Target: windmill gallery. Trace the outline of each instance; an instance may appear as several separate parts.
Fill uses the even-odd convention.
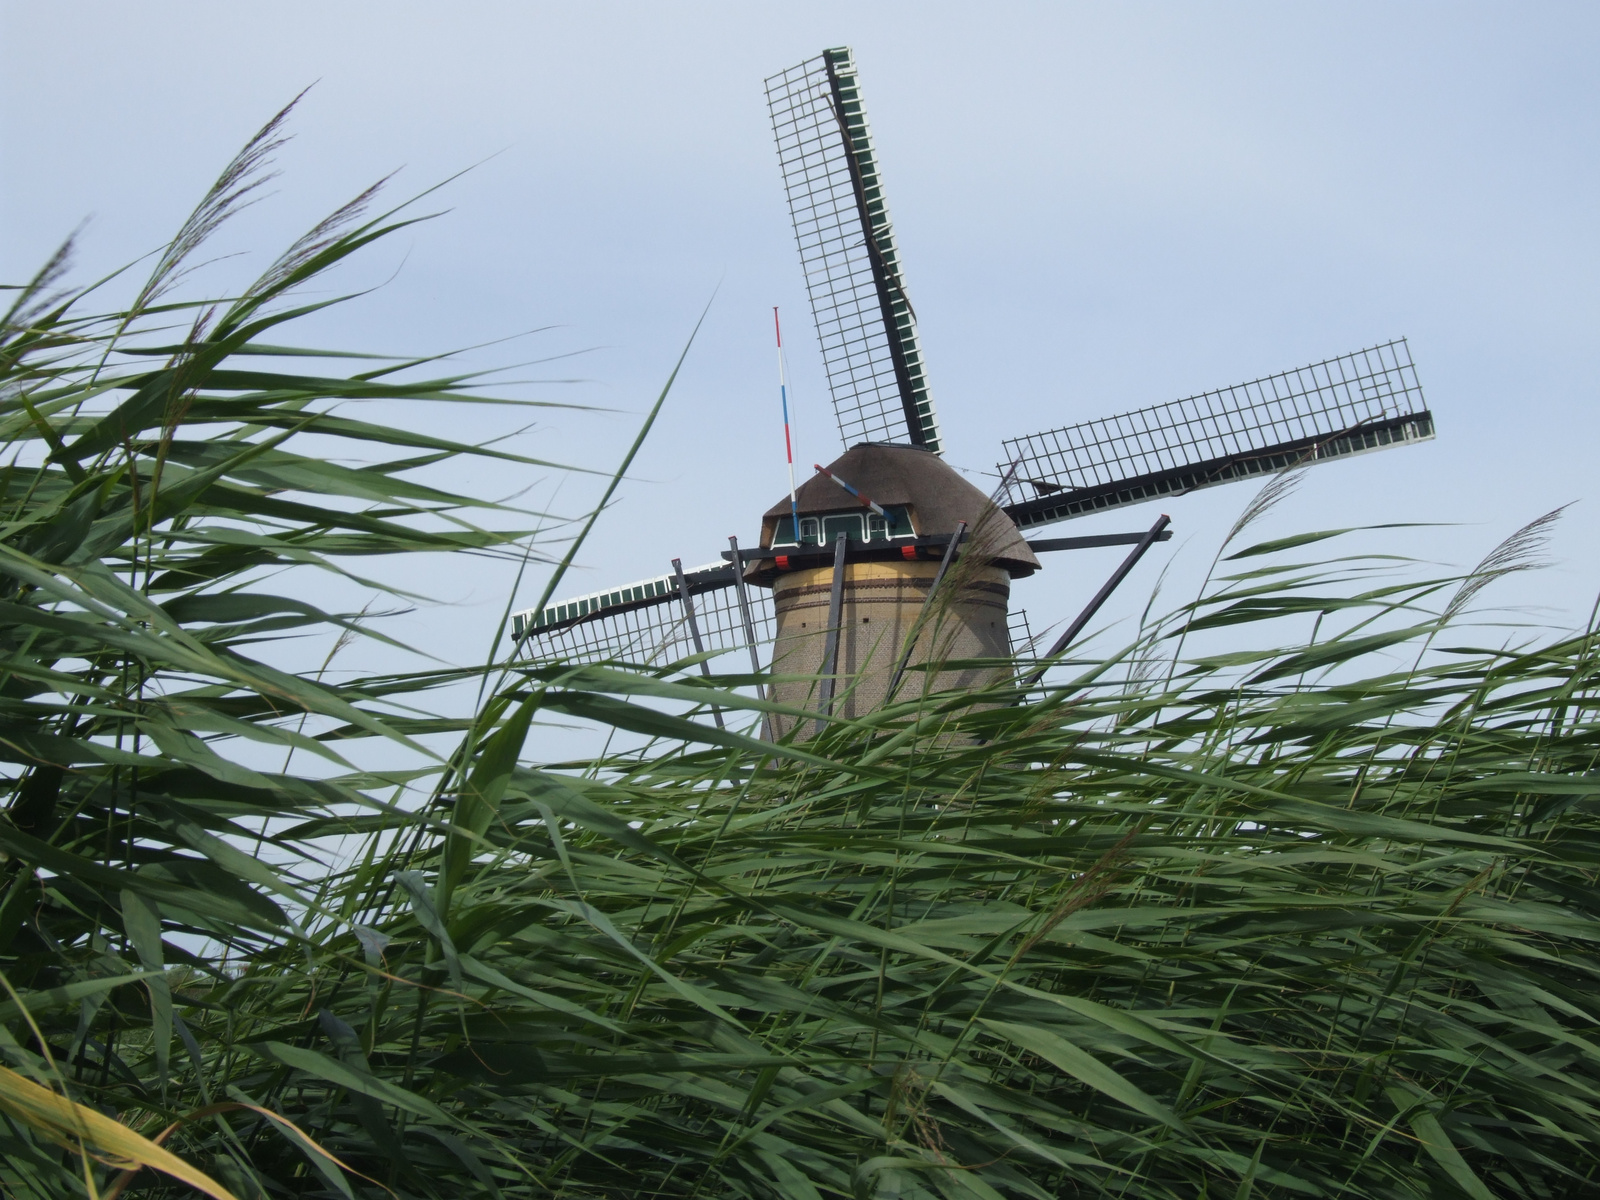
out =
[[[753,669],[778,675],[772,698],[793,707],[854,717],[904,693],[964,687],[992,678],[1032,651],[1045,663],[1061,652],[1152,543],[1171,537],[1164,515],[1143,533],[1031,539],[1025,535],[1048,524],[1306,464],[1429,439],[1435,430],[1404,338],[1188,398],[1005,440],[994,495],[986,495],[943,460],[944,450],[851,51],[840,47],[769,78],[767,93],[781,172],[844,454],[766,510],[757,547],[741,549],[735,537],[717,563],[672,572],[515,614],[512,632],[532,659],[660,663],[711,650],[746,650]],[[1024,613],[1010,605],[1010,581],[1040,570],[1039,554],[1109,545],[1131,545],[1129,557],[1047,651],[1035,652]],[[768,735],[781,737],[796,727],[792,720],[769,723]]]

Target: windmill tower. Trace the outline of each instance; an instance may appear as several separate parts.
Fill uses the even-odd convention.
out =
[[[1009,605],[1011,583],[1039,569],[1039,553],[1132,544],[1134,551],[1046,655],[1060,651],[1153,541],[1166,539],[1164,516],[1146,533],[1039,539],[1026,536],[1046,524],[1281,470],[1433,438],[1435,427],[1404,339],[1184,399],[1005,440],[998,489],[988,497],[941,458],[949,450],[940,433],[851,52],[841,47],[771,77],[766,86],[782,175],[844,455],[764,513],[758,546],[742,550],[733,537],[721,561],[664,574],[514,615],[512,632],[532,658],[658,664],[712,651],[745,649],[752,668],[800,678],[775,684],[776,699],[825,714],[852,715],[871,710],[892,695],[979,684],[1002,666],[963,665],[1027,652],[1007,630],[1021,615]],[[939,628],[924,638],[930,605],[940,613]],[[905,668],[946,661],[952,668],[911,673]],[[780,721],[768,729],[780,735],[796,726]]]
[[[1008,610],[1011,579],[1033,574],[1040,562],[1011,521],[980,491],[931,451],[906,443],[859,443],[799,489],[795,504],[786,496],[763,516],[761,545],[771,556],[752,560],[745,578],[771,588],[776,625],[771,669],[784,679],[774,685],[774,699],[798,707],[819,706],[848,717],[877,709],[895,689],[902,698],[928,690],[976,687],[991,680],[1010,652]],[[914,669],[930,662],[990,660],[995,666],[961,666],[932,674]],[[939,622],[921,630],[927,607],[941,582]],[[951,576],[947,551],[974,556],[979,561]],[[871,497],[875,508],[864,507],[859,496]]]

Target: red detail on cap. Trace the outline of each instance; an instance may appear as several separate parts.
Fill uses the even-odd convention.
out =
[[[780,571],[785,571],[790,569],[790,559],[788,555],[778,555],[775,559],[777,567]]]
[[[917,551],[915,546],[903,546],[901,549],[902,557],[907,560],[914,560],[917,556]]]

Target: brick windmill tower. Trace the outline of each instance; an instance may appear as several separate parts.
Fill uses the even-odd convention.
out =
[[[1011,580],[1037,571],[1040,562],[1012,521],[987,496],[930,450],[912,444],[867,442],[857,445],[763,515],[761,547],[771,554],[751,562],[745,578],[771,588],[776,627],[771,670],[782,678],[774,686],[774,699],[800,708],[821,705],[847,717],[877,709],[898,682],[897,694],[979,686],[991,680],[1011,651],[1007,617]],[[964,665],[932,673],[915,669],[931,662],[967,662],[989,659],[994,666]],[[926,610],[937,584],[943,584],[939,620]],[[949,571],[956,553],[969,559],[962,570]]]

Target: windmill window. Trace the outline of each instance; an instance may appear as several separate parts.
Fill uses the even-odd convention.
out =
[[[859,514],[849,514],[825,516],[822,520],[824,541],[830,546],[841,533],[854,542],[864,540],[864,532],[862,518]]]
[[[772,538],[772,546],[795,545],[807,546],[830,545],[841,532],[852,541],[879,541],[915,537],[907,506],[895,505],[886,507],[887,517],[868,511],[800,518],[798,542],[794,535],[794,520],[790,515],[777,518]]]

